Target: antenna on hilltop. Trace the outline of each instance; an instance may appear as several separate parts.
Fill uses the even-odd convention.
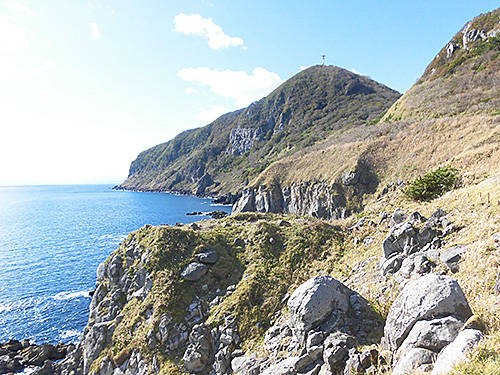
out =
[[[326,55],[323,54],[322,57],[322,66],[326,65],[325,64]]]

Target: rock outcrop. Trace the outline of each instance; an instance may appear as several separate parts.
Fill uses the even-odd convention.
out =
[[[449,276],[437,275],[431,273],[408,283],[393,303],[389,312],[384,330],[384,343],[394,354],[393,374],[398,375],[432,371],[438,374],[445,373],[451,370],[452,366],[465,359],[465,355],[482,337],[480,331],[467,329],[461,332],[466,322],[471,316],[472,312],[463,292],[457,282]]]

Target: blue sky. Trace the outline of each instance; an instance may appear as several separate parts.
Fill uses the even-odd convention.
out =
[[[321,55],[325,54],[327,64],[336,65],[370,77],[401,92],[411,87],[440,48],[470,19],[497,6],[497,1],[313,1],[285,0],[263,1],[169,0],[159,1],[103,0],[82,1],[54,0],[35,1],[21,0],[0,0],[0,117],[0,184],[35,184],[119,182],[126,177],[130,163],[140,151],[171,138],[181,131],[206,124],[222,113],[242,107],[266,95],[275,87],[305,67],[321,63]]]

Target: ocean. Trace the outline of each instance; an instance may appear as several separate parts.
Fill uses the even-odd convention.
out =
[[[128,233],[147,224],[157,225],[162,224],[188,223],[208,218],[204,216],[187,216],[186,212],[205,212],[217,210],[230,211],[230,206],[214,206],[210,200],[164,193],[148,193],[112,190],[112,185],[71,185],[65,186],[46,186],[0,187],[0,343],[12,338],[20,339],[28,338],[38,343],[76,342],[87,322],[90,299],[89,293],[95,285],[97,267],[119,244]]]

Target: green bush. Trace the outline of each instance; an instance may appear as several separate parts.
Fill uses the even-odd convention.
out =
[[[418,201],[429,201],[436,198],[453,189],[457,185],[459,178],[458,170],[449,166],[445,166],[439,168],[420,177],[409,183],[407,187],[404,190],[404,194],[411,199]]]

